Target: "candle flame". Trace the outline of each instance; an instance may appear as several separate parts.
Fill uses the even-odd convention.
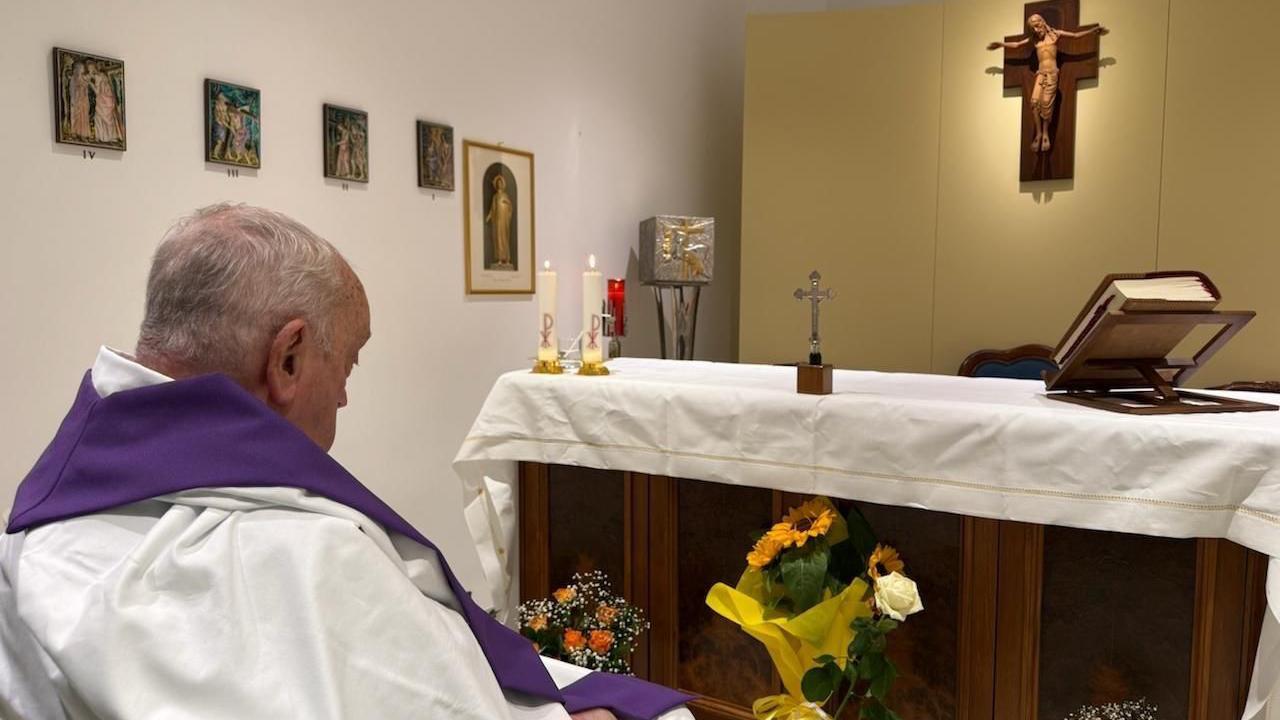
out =
[[[545,260],[544,263],[544,270],[545,270],[549,271],[551,267],[551,263],[550,260]]]
[[[593,271],[596,267],[596,257],[594,254],[590,254],[588,259],[589,267]]]

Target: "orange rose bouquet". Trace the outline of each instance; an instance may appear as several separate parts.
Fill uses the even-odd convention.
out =
[[[643,612],[612,592],[607,575],[600,571],[574,574],[570,584],[555,591],[551,598],[528,601],[519,607],[520,632],[533,643],[536,650],[541,654],[594,670],[631,675],[629,660],[639,635],[649,627]]]

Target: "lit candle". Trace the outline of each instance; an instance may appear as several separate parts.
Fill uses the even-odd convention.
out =
[[[551,269],[550,260],[544,262],[544,269],[538,273],[537,288],[539,316],[537,361],[553,362],[558,360],[558,348],[556,322],[557,294],[557,273]]]
[[[621,278],[608,279],[607,290],[609,313],[612,317],[611,322],[610,335],[617,337],[625,337],[625,280]]]
[[[603,274],[595,269],[596,261],[594,254],[589,256],[589,269],[583,273],[583,334],[581,342],[581,359],[583,364],[599,364],[603,362],[603,346],[602,342],[603,330],[601,317],[604,295]]]

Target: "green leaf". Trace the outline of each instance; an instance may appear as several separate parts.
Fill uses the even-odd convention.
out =
[[[834,691],[835,685],[824,665],[809,670],[803,677],[801,689],[806,700],[817,703],[823,703]]]
[[[886,661],[882,653],[875,652],[871,652],[861,658],[859,664],[859,676],[863,679],[871,680],[883,673]]]
[[[812,541],[802,548],[784,554],[781,564],[782,580],[793,603],[793,611],[798,614],[810,609],[821,600],[830,556],[830,552],[824,541],[819,538]]]
[[[867,653],[870,648],[870,641],[871,633],[865,631],[856,633],[850,645],[850,655],[862,656]]]
[[[870,524],[855,504],[852,504],[846,518],[850,537],[850,541],[859,557],[861,568],[865,568],[878,541]]]
[[[814,659],[814,661],[820,665],[825,665],[829,663],[834,663],[836,659],[833,655],[825,654]]]
[[[872,680],[870,687],[870,692],[872,696],[881,701],[886,699],[897,676],[896,666],[886,658],[884,661],[884,666],[880,674]]]
[[[862,703],[860,707],[860,712],[859,717],[863,720],[889,720],[889,712],[886,707],[873,699]]]
[[[882,633],[886,633],[895,629],[899,626],[899,622],[887,617],[878,620],[877,624],[878,630]]]

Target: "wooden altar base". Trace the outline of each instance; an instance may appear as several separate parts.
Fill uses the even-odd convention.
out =
[[[894,634],[890,656],[901,671],[889,704],[906,720],[1056,720],[1083,705],[1144,697],[1160,705],[1160,718],[1218,720],[1241,716],[1265,607],[1266,557],[1225,540],[1159,538],[1029,524],[859,503],[883,541],[898,546],[922,593],[925,609]],[[706,608],[703,599],[712,582],[734,583],[744,567],[750,530],[761,528],[805,497],[780,491],[585,468],[523,463],[520,469],[520,598],[546,597],[578,570],[604,569],[627,598],[646,610],[652,626],[632,658],[638,676],[705,696],[691,707],[699,720],[749,720],[751,699],[782,690],[760,645]],[[847,710],[841,720],[857,717]]]

